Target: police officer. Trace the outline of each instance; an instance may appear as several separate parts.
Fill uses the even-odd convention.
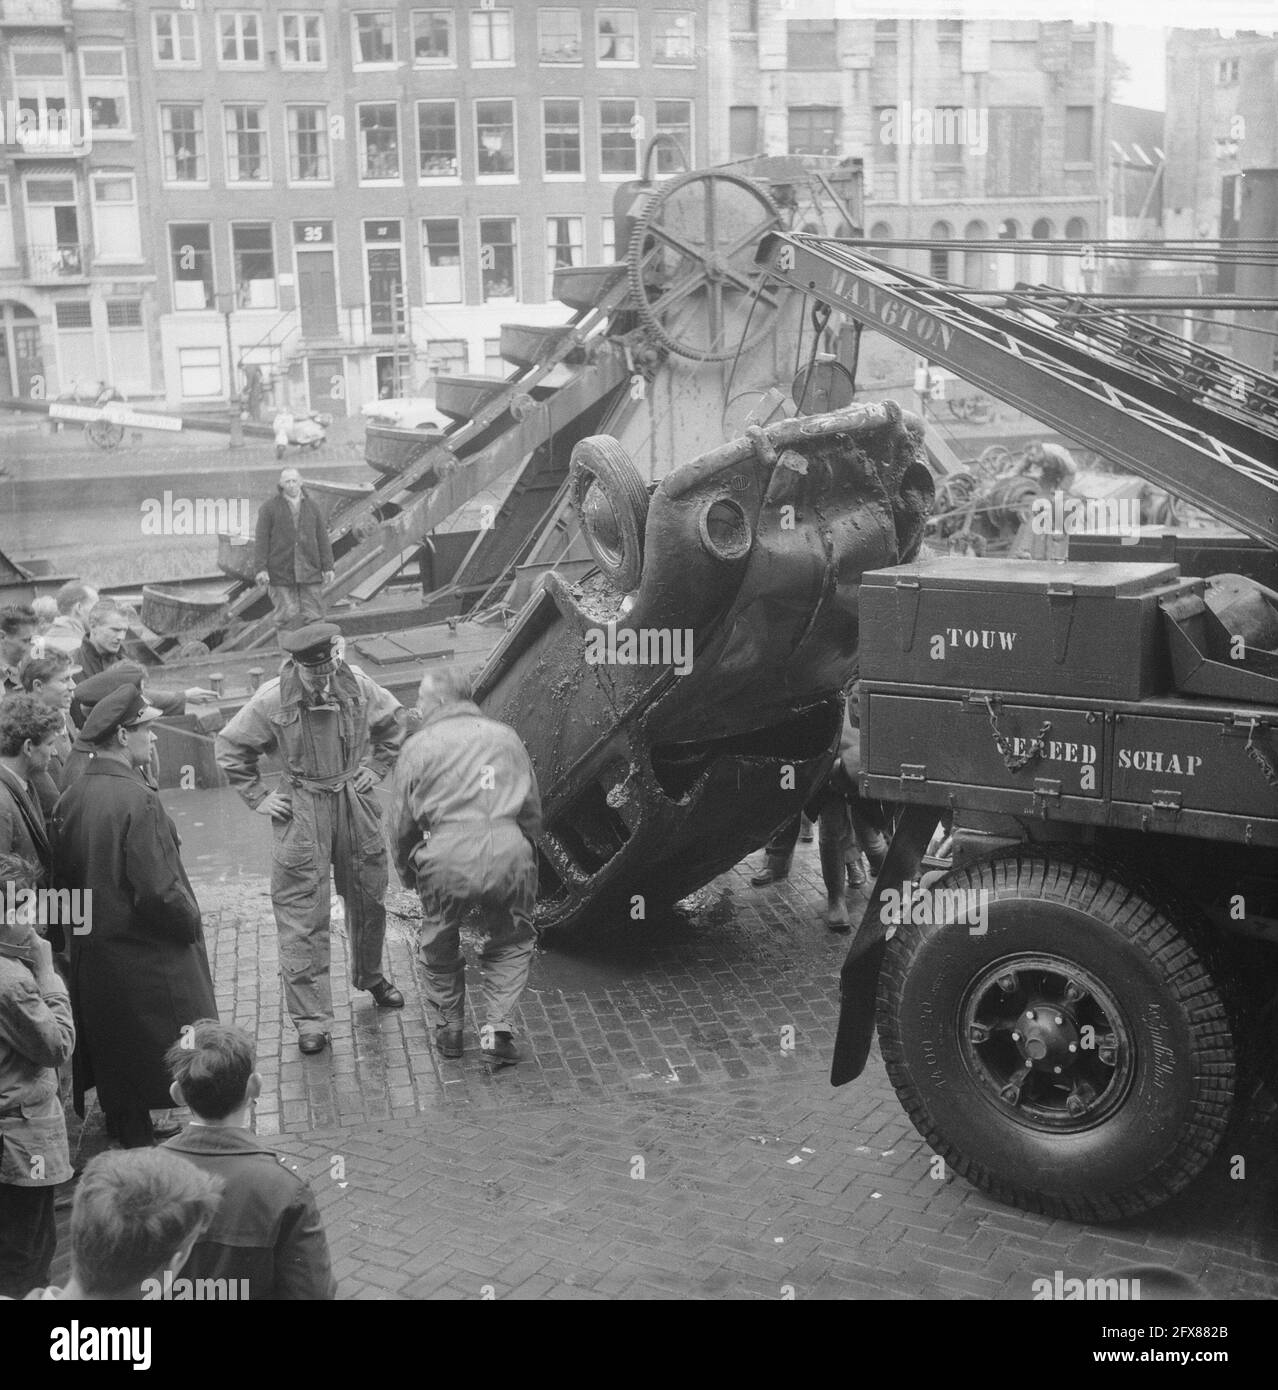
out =
[[[370,991],[378,1007],[402,1008],[405,998],[382,973],[388,867],[379,808],[371,790],[392,768],[403,740],[398,701],[340,655],[341,632],[336,625],[321,621],[280,635],[286,654],[279,677],[263,685],[216,738],[216,760],[248,805],[273,821],[272,891],[286,1004],[297,1028],[302,1053],[319,1053],[331,1039],[333,1016],[330,979],[330,863],[346,909],[354,988]],[[258,768],[261,755],[275,752],[283,766],[283,780],[274,791],[265,787]]]

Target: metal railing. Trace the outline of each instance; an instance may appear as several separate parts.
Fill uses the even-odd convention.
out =
[[[55,282],[84,277],[88,272],[89,258],[87,245],[79,243],[59,243],[51,245],[31,244],[26,247],[26,264],[27,278],[35,282]]]

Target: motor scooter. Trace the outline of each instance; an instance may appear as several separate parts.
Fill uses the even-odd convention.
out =
[[[277,458],[282,458],[289,446],[316,450],[327,441],[327,429],[333,422],[332,415],[320,412],[310,412],[298,414],[285,410],[278,413],[272,422],[275,433],[275,450]]]

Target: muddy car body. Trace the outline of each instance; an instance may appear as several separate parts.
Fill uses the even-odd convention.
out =
[[[687,895],[760,845],[803,801],[830,764],[842,725],[842,689],[856,668],[858,587],[862,573],[915,555],[934,493],[917,422],[889,401],[760,427],[673,470],[649,492],[615,440],[596,435],[574,450],[572,494],[599,569],[574,586],[549,574],[479,676],[477,696],[487,712],[517,728],[536,766],[544,803],[539,916],[544,927],[582,926],[638,894],[646,905]]]

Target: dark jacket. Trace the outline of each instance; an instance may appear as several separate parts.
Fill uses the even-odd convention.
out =
[[[323,572],[333,568],[333,555],[324,520],[318,507],[303,490],[296,527],[288,500],[279,492],[260,507],[256,525],[254,573],[266,570],[272,584],[321,583]]]
[[[79,1041],[74,1059],[76,1111],[83,1113],[83,1093],[95,1085],[103,1110],[169,1107],[169,1078],[161,1058],[186,1025],[217,1016],[198,904],[180,859],[178,834],[155,792],[136,771],[113,759],[95,758],[59,799],[53,825],[54,878],[60,887],[92,890],[92,919],[87,932],[72,934],[70,984]]]
[[[283,1157],[259,1142],[248,1130],[221,1127],[189,1126],[165,1145],[207,1172],[222,1178],[225,1186],[216,1215],[177,1277],[185,1279],[248,1280],[248,1297],[254,1300],[328,1300],[337,1295],[326,1237],[313,1194],[307,1183],[286,1165]]]
[[[42,868],[41,885],[48,885],[51,865],[51,851],[44,816],[32,788],[30,792],[8,768],[0,766],[0,853],[14,854]]]
[[[102,653],[86,637],[76,655],[76,661],[83,669],[74,679],[77,686],[90,677],[110,668],[129,658],[124,651],[117,653]],[[146,699],[167,716],[176,716],[185,713],[186,699],[184,692],[155,690],[147,686]],[[72,698],[72,717],[78,728],[83,724],[87,712]]]

